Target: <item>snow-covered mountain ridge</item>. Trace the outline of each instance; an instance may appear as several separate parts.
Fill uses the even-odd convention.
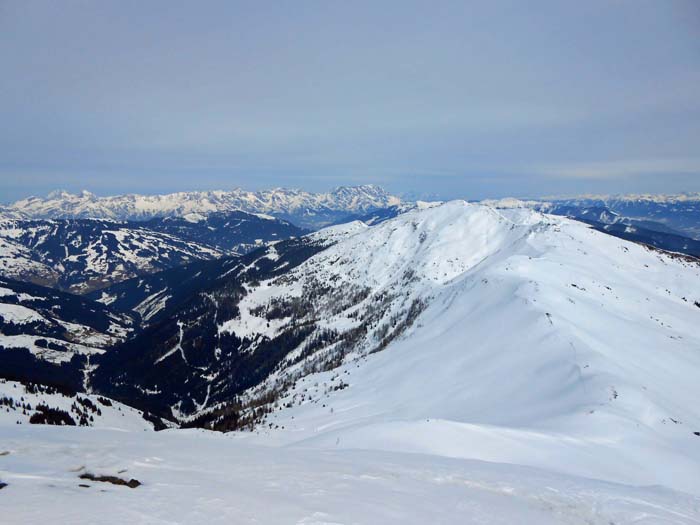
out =
[[[154,273],[199,260],[208,260],[246,253],[266,243],[300,235],[305,231],[283,220],[241,212],[216,213],[200,216],[154,218],[147,221],[115,221],[103,219],[66,219],[32,220],[0,219],[0,275],[54,287],[75,293],[84,294],[135,277]]]
[[[700,367],[700,337],[695,328],[700,317],[700,265],[602,234],[577,222],[524,209],[500,210],[454,201],[430,210],[408,213],[373,228],[360,231],[306,261],[287,275],[251,287],[239,305],[240,315],[220,327],[252,341],[277,336],[294,323],[315,322],[316,330],[286,356],[274,374],[246,395],[260,400],[268,392],[290,387],[261,426],[269,425],[271,441],[319,446],[398,450],[526,464],[629,483],[659,483],[698,493],[697,474],[700,470],[700,412],[693,400],[700,396],[696,375]],[[321,283],[326,286],[319,301],[313,292]],[[308,313],[289,317],[285,307]]]
[[[291,444],[327,448],[360,448],[421,453],[520,464],[631,484],[657,483],[700,494],[696,473],[700,470],[700,414],[697,407],[700,336],[695,328],[700,317],[700,267],[697,260],[652,249],[601,233],[577,221],[524,208],[500,209],[457,201],[409,212],[371,227],[359,221],[321,231],[249,255],[204,289],[175,306],[149,330],[107,356],[97,370],[94,384],[105,394],[125,401],[136,395],[146,408],[186,423],[221,429],[253,427],[266,444]]]
[[[142,195],[134,194],[104,197],[99,197],[87,191],[76,194],[60,191],[53,192],[45,198],[31,197],[20,200],[7,207],[8,213],[17,213],[26,218],[38,219],[57,218],[102,218],[114,220],[147,220],[155,217],[184,216],[191,214],[205,215],[214,212],[244,211],[252,213],[269,214],[291,220],[294,224],[304,227],[327,224],[340,216],[398,204],[401,199],[390,195],[381,188],[373,185],[351,187],[340,187],[326,193],[312,193],[300,190],[279,188],[255,192],[238,189],[230,191],[203,191],[183,192],[161,195]]]

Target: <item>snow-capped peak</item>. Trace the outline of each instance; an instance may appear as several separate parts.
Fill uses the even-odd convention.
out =
[[[351,235],[340,245],[333,247],[314,258],[315,264],[325,260],[334,260],[333,269],[343,268],[339,272],[344,278],[355,279],[361,274],[376,283],[390,281],[409,269],[418,277],[440,283],[445,282],[461,274],[485,258],[520,238],[531,224],[550,220],[535,211],[527,210],[526,217],[519,217],[517,224],[493,208],[461,201],[452,201],[442,205],[408,212],[367,230],[364,235]],[[361,227],[349,225],[345,228],[357,232]],[[303,266],[296,271],[304,272]]]
[[[700,414],[688,400],[700,396],[696,380],[698,337],[696,328],[700,290],[698,265],[601,233],[579,222],[523,208],[500,209],[456,200],[430,209],[410,211],[378,225],[355,232],[296,267],[285,276],[252,286],[239,304],[240,316],[222,324],[221,330],[251,341],[277,337],[296,326],[315,326],[311,336],[286,356],[264,385],[247,393],[252,398],[285,385],[295,385],[279,403],[284,407],[264,422],[286,430],[269,433],[273,442],[301,442],[315,446],[396,450],[527,464],[581,475],[637,484],[657,481],[681,490],[697,490],[696,475],[700,466],[695,433],[700,426]],[[663,474],[658,463],[648,462],[652,451],[664,450],[663,461],[674,474]],[[278,311],[297,311],[297,317],[279,317]]]
[[[155,217],[180,216],[239,210],[263,215],[304,213],[311,214],[323,211],[354,213],[398,204],[401,200],[391,195],[378,186],[367,185],[352,187],[339,187],[327,193],[314,193],[280,188],[255,192],[236,189],[229,191],[204,191],[182,192],[160,195],[142,195],[132,194],[116,196],[98,197],[86,190],[76,195],[62,190],[50,193],[46,198],[32,197],[15,202],[7,208],[29,218],[37,219],[54,218],[106,218],[114,220],[143,220]]]

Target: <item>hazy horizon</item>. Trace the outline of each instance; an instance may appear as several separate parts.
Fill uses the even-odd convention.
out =
[[[215,191],[231,192],[236,190],[251,191],[281,190],[302,191],[312,193],[330,193],[341,187],[356,187],[366,185],[372,185],[380,187],[390,194],[407,201],[426,200],[460,200],[477,201],[493,199],[502,199],[511,198],[525,200],[549,200],[581,198],[592,198],[608,196],[612,197],[630,195],[672,196],[687,195],[698,195],[700,192],[687,191],[671,192],[636,192],[614,193],[582,193],[527,195],[512,195],[508,194],[485,197],[474,197],[466,195],[452,195],[442,196],[438,194],[421,193],[410,190],[399,192],[392,192],[380,185],[371,183],[353,185],[340,185],[314,191],[299,187],[283,187],[279,186],[255,190],[243,187],[228,188],[194,189],[187,190],[142,192],[126,191],[121,193],[93,192],[86,188],[73,191],[62,188],[56,188],[44,194],[38,194],[26,195],[17,199],[6,201],[0,201],[0,205],[10,205],[15,202],[30,198],[47,198],[55,193],[66,192],[76,196],[86,191],[99,198],[129,195],[141,195],[152,196],[185,193]]]

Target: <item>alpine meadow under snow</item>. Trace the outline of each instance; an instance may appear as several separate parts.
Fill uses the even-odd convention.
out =
[[[620,239],[576,220],[515,206],[504,208],[456,201],[408,206],[374,226],[357,220],[286,241],[275,241],[249,254],[176,268],[93,295],[103,303],[80,298],[85,307],[126,326],[116,346],[102,348],[80,371],[84,392],[8,380],[0,384],[0,511],[7,522],[208,523],[639,523],[700,524],[700,277],[699,259]],[[75,320],[51,311],[9,279],[0,306],[2,335],[51,325],[51,340],[74,345]],[[154,294],[171,298],[138,329],[139,313],[109,309],[121,305],[142,305]],[[69,415],[77,426],[29,426],[29,418],[65,420]]]

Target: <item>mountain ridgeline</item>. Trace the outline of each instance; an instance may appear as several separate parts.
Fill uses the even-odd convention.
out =
[[[60,191],[53,192],[45,198],[32,197],[15,202],[4,211],[7,215],[17,218],[47,219],[52,218],[97,218],[113,220],[131,220],[140,221],[164,217],[184,217],[194,215],[207,215],[213,212],[229,212],[240,211],[255,214],[265,214],[289,221],[302,228],[315,229],[326,226],[352,214],[362,213],[399,204],[401,199],[389,194],[380,187],[373,185],[339,187],[327,193],[312,193],[300,190],[280,188],[256,192],[239,189],[228,191],[184,192],[161,195],[128,195],[100,197],[86,191],[76,194]]]
[[[358,369],[378,374],[373,357],[395,348],[393,358],[403,363],[398,348],[411,344],[413,359],[426,360],[420,368],[404,370],[382,387],[403,392],[422,370],[437,366],[451,392],[471,391],[484,382],[467,370],[452,372],[451,364],[478,358],[484,362],[473,370],[497,369],[519,347],[530,349],[526,355],[513,354],[509,359],[532,371],[554,367],[542,379],[537,400],[543,413],[560,410],[550,402],[554,393],[572,380],[570,366],[585,367],[568,403],[597,404],[614,383],[627,384],[628,380],[606,364],[617,336],[607,343],[596,335],[602,322],[630,338],[632,330],[645,334],[636,351],[653,376],[653,347],[672,344],[666,359],[683,361],[684,351],[697,343],[692,326],[700,316],[700,289],[695,284],[700,271],[698,262],[617,239],[578,222],[521,208],[504,210],[455,202],[424,209],[414,209],[370,228],[360,221],[341,225],[221,262],[222,267],[194,267],[186,271],[193,276],[212,275],[158,311],[143,331],[99,357],[99,365],[91,377],[93,387],[101,393],[183,424],[222,430],[294,426],[289,414],[316,416],[315,407],[348,391],[357,393]],[[527,391],[526,378],[492,394],[494,405]],[[643,395],[671,418],[673,409],[655,389]],[[176,278],[160,281],[164,295],[175,295],[177,283],[189,281],[184,272]],[[445,417],[467,419],[477,407],[464,398],[464,411],[445,411]],[[453,406],[440,384],[430,394],[446,407]],[[440,357],[431,339],[446,335],[446,355]],[[387,391],[381,395],[400,404],[399,393]],[[624,388],[641,393],[641,378]],[[662,390],[665,381],[642,379]],[[477,332],[480,338],[470,339],[461,330]],[[499,322],[511,328],[506,332],[494,328]],[[578,361],[570,363],[572,344]],[[474,341],[460,348],[458,341]]]
[[[88,293],[134,277],[147,275],[200,260],[211,260],[226,256],[246,253],[266,243],[302,235],[305,231],[283,220],[241,212],[235,211],[227,213],[216,212],[206,216],[168,217],[139,222],[118,222],[100,219],[0,220],[0,274],[11,278],[28,281],[79,294]]]

